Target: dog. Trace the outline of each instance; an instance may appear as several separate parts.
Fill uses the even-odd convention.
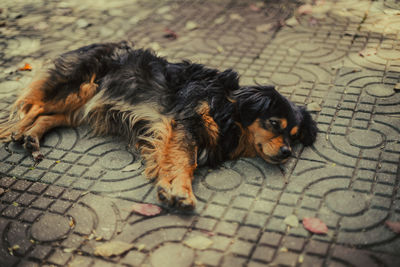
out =
[[[172,64],[149,50],[133,48],[133,44],[124,41],[117,43],[105,43],[89,45],[63,54],[54,61],[54,67],[50,68],[44,77],[33,82],[16,101],[11,111],[10,119],[0,125],[0,141],[5,142],[19,142],[30,152],[36,161],[40,161],[43,157],[39,149],[39,142],[45,133],[56,127],[63,126],[76,127],[84,123],[90,125],[95,134],[116,134],[127,137],[129,143],[135,146],[140,152],[145,161],[145,175],[156,180],[158,198],[163,202],[181,209],[193,209],[197,203],[191,187],[195,169],[201,165],[216,166],[227,160],[232,160],[241,157],[260,157],[269,163],[278,164],[286,162],[292,154],[292,145],[298,140],[305,146],[310,146],[315,142],[318,129],[309,112],[303,107],[298,107],[276,91],[273,86],[239,86],[239,78],[236,72],[230,69],[223,72],[187,61]]]

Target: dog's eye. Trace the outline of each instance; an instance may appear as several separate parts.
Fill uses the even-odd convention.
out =
[[[272,127],[276,129],[280,129],[280,125],[278,121],[274,120],[271,120],[269,121]]]

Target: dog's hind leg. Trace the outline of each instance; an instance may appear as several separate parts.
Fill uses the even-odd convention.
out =
[[[29,90],[18,99],[15,104],[16,114],[10,121],[0,125],[0,141],[5,142],[16,141],[24,144],[24,147],[31,152],[35,160],[41,159],[41,155],[38,153],[39,149],[39,139],[49,130],[58,126],[77,126],[80,121],[78,116],[82,107],[96,94],[98,85],[94,81],[96,76],[94,73],[89,81],[85,82],[80,85],[79,90],[70,93],[66,96],[57,100],[45,100],[43,86],[46,82],[37,83],[33,83]],[[53,88],[56,90],[61,88]]]
[[[35,121],[31,128],[23,133],[23,145],[25,149],[32,153],[35,161],[40,161],[43,157],[39,150],[40,149],[39,142],[45,133],[52,129],[56,127],[63,126],[73,126],[71,121],[70,116],[63,114],[55,114],[53,115],[47,115],[39,116]]]

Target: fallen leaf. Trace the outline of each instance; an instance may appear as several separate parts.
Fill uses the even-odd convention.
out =
[[[208,248],[209,247],[213,244],[213,241],[203,236],[201,236],[200,235],[188,239],[184,241],[184,244],[192,248],[197,249],[203,250]]]
[[[76,250],[73,248],[65,248],[64,247],[63,252],[70,253],[74,252]]]
[[[377,51],[376,48],[368,48],[361,50],[359,53],[360,56],[363,57],[374,55],[378,52]]]
[[[297,19],[295,18],[297,17],[292,17],[290,18],[285,21],[285,25],[292,27],[298,25],[299,23]]]
[[[225,51],[223,47],[219,45],[216,47],[216,48],[219,53],[223,53]]]
[[[30,64],[26,63],[25,63],[24,67],[19,68],[18,70],[21,71],[31,71],[32,70],[32,66]]]
[[[242,16],[236,13],[232,13],[231,15],[230,13],[230,19],[233,20],[238,20],[236,21],[244,22],[245,20]]]
[[[100,245],[95,248],[94,254],[99,256],[108,257],[115,255],[120,255],[134,247],[134,246],[135,245],[120,241],[111,241]]]
[[[394,91],[398,92],[399,90],[400,92],[400,83],[397,83],[394,87]]]
[[[6,191],[2,188],[0,188],[0,196]]]
[[[13,256],[14,255],[14,251],[18,250],[19,248],[20,250],[20,246],[18,245],[13,245],[12,247],[8,247],[9,254]]]
[[[197,29],[198,28],[198,24],[196,22],[192,21],[187,21],[186,25],[185,26],[186,29],[190,31],[193,30]]]
[[[164,6],[160,8],[155,12],[158,14],[164,14],[170,11],[171,9],[171,7],[169,6]]]
[[[321,219],[310,217],[305,217],[303,220],[303,226],[309,231],[316,234],[326,234],[328,231],[328,229],[325,223],[320,220]]]
[[[75,227],[75,222],[73,218],[71,217],[70,216],[69,224],[70,228],[71,228]]]
[[[304,261],[304,256],[305,255],[301,254],[298,259],[299,264],[300,263],[303,263]]]
[[[152,204],[140,203],[136,203],[131,206],[131,211],[145,216],[154,216],[160,213],[162,210],[160,207]]]
[[[214,20],[214,24],[218,24],[217,25],[221,24],[225,22],[226,18],[225,16],[220,16],[222,17],[218,17],[218,18]]]
[[[281,247],[279,251],[282,252],[288,252],[288,248],[284,247]]]
[[[318,103],[314,102],[310,102],[312,103],[307,104],[307,110],[311,111],[315,111],[317,112],[321,111],[321,107]]]
[[[164,16],[163,14],[163,18],[166,20],[169,20],[170,21],[174,19],[175,17],[173,15],[169,14],[165,14]]]
[[[400,234],[400,221],[386,221],[385,224],[389,229],[395,233]]]
[[[254,11],[255,12],[259,12],[261,9],[261,7],[255,4],[250,4],[249,6],[250,10]]]
[[[163,30],[167,33],[162,37],[169,39],[170,40],[175,40],[179,37],[178,36],[175,32],[168,28],[166,28]]]
[[[312,5],[308,4],[303,4],[305,5],[301,5],[297,10],[297,13],[300,15],[310,14],[312,13],[312,9],[313,9]]]
[[[284,222],[285,224],[290,226],[294,228],[298,227],[299,223],[298,217],[295,215],[291,215],[287,216],[284,220]]]
[[[273,24],[269,23],[267,24],[263,24],[256,26],[256,31],[259,32],[263,33],[268,32],[273,28]]]
[[[146,245],[144,244],[140,244],[137,248],[137,249],[139,252],[146,248]]]

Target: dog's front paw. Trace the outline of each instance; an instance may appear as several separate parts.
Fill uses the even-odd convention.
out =
[[[185,186],[185,182],[180,181],[180,179],[175,179],[170,183],[159,181],[157,185],[157,193],[159,200],[168,205],[176,207],[182,210],[192,210],[195,208],[197,200],[192,191],[191,186]]]

